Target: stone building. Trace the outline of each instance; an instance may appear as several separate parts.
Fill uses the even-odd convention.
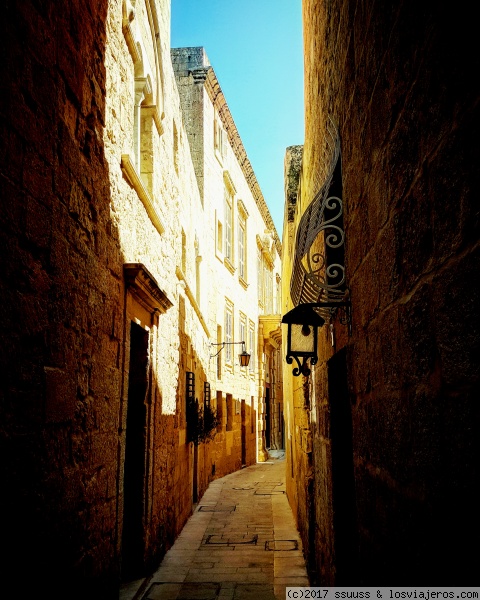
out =
[[[17,593],[64,597],[117,599],[119,582],[146,573],[162,558],[211,480],[264,456],[267,443],[280,443],[281,401],[278,351],[280,342],[278,307],[266,302],[280,291],[280,244],[267,208],[211,67],[204,81],[191,84],[202,88],[210,132],[185,118],[191,116],[178,89],[170,54],[170,0],[87,0],[81,3],[30,2],[10,3],[4,8],[0,37],[2,43],[0,121],[3,142],[0,166],[3,206],[0,219],[2,254],[1,296],[4,308],[0,320],[3,335],[0,392],[2,465],[1,542],[8,578]],[[228,344],[214,357],[223,342],[244,342],[252,357],[248,369],[240,369],[236,357],[243,345]],[[209,407],[220,411],[213,442],[203,436]],[[205,147],[195,144],[195,136],[202,137]]]
[[[278,446],[281,429],[282,393],[278,367],[279,363],[280,308],[276,300],[280,298],[280,264],[281,246],[276,230],[215,73],[203,47],[172,49],[172,62],[179,92],[182,110],[201,198],[204,218],[197,226],[207,240],[203,258],[195,257],[201,273],[197,278],[197,294],[204,304],[201,308],[212,343],[208,370],[212,396],[226,425],[225,434],[216,436],[216,445],[221,444],[216,461],[231,461],[223,473],[253,462],[257,455],[254,440],[258,440],[258,458],[266,459],[266,447]],[[243,349],[252,355],[248,367],[239,367],[237,356]],[[237,420],[241,430],[234,433],[232,426]],[[249,451],[245,445],[249,436],[253,443]],[[235,437],[242,433],[242,437],[234,444]]]
[[[288,495],[302,534],[312,582],[324,585],[453,586],[477,585],[479,516],[476,490],[479,486],[479,297],[478,144],[479,120],[478,52],[474,47],[473,12],[449,10],[437,3],[400,1],[387,4],[343,1],[335,3],[303,0],[305,63],[305,145],[288,149],[285,161],[286,204],[283,237],[283,314],[304,303],[336,303],[315,310],[326,322],[319,330],[318,362],[308,377],[292,375],[292,365],[285,364],[284,379]],[[287,325],[283,325],[284,356],[287,352]]]

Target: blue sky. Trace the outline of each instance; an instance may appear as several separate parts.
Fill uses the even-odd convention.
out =
[[[171,0],[171,47],[203,46],[214,69],[275,224],[278,235],[282,237],[284,198],[283,166],[286,147],[303,143],[304,134],[303,79],[303,45],[301,11],[301,0]]]

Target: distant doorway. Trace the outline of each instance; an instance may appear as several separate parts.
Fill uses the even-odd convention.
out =
[[[122,580],[127,581],[143,576],[144,551],[145,547],[144,534],[145,471],[147,447],[146,449],[146,420],[147,414],[145,402],[148,388],[148,358],[149,332],[132,321],[130,328],[130,350],[126,436],[124,479],[124,506],[122,548]]]
[[[333,518],[335,549],[336,585],[352,585],[356,583],[357,554],[357,533],[353,457],[352,424],[351,410],[348,389],[346,350],[342,349],[333,356],[328,362],[328,382],[331,424],[330,428],[332,460],[332,476]]]

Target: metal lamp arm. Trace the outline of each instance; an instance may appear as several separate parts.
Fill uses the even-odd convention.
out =
[[[210,358],[213,358],[217,356],[223,349],[226,345],[235,345],[242,344],[243,346],[243,351],[247,351],[246,350],[245,340],[241,342],[230,342],[212,343],[209,345],[214,346],[221,346],[217,353],[213,355],[210,355]]]

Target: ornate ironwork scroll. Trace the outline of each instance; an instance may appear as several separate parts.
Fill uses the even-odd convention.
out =
[[[345,235],[343,227],[343,212],[340,143],[338,133],[333,121],[329,119],[326,129],[326,141],[323,159],[323,183],[301,218],[297,232],[291,284],[291,297],[295,306],[306,303],[325,303],[331,305],[318,308],[318,312],[327,322],[336,311],[335,303],[339,303],[339,307],[344,305],[347,294],[345,278],[344,249]]]

